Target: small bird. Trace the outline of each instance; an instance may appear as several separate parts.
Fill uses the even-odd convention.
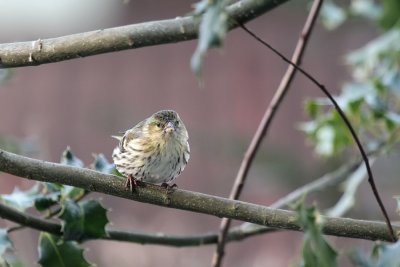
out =
[[[132,128],[126,131],[123,136],[112,136],[119,140],[119,144],[113,151],[112,158],[118,171],[127,177],[126,185],[132,192],[137,185],[137,180],[154,184],[160,184],[166,188],[170,188],[177,185],[169,185],[184,169],[190,157],[190,149],[188,141],[188,133],[184,125],[177,112],[170,110],[162,110],[155,113],[150,117],[142,121]]]

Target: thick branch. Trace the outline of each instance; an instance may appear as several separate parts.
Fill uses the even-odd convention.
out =
[[[17,176],[35,180],[69,185],[83,188],[87,190],[99,192],[115,196],[166,207],[180,209],[211,215],[249,222],[274,228],[301,231],[301,227],[296,221],[296,216],[294,212],[269,208],[264,206],[226,199],[219,197],[179,189],[167,190],[162,187],[146,184],[137,188],[136,193],[132,193],[124,187],[124,181],[119,177],[105,174],[90,170],[37,160],[0,150],[0,170]],[[330,235],[376,240],[391,240],[384,223],[341,218],[334,218],[324,217],[326,221],[324,228],[324,233]],[[2,212],[0,216],[6,216]]]
[[[179,18],[165,20],[148,22],[94,31],[70,35],[57,38],[53,38],[26,42],[10,43],[0,44],[0,68],[5,68],[27,66],[31,66],[89,56],[116,51],[139,48],[147,46],[157,45],[191,40],[197,38],[198,28],[194,22],[192,17],[177,17]],[[242,0],[228,7],[229,14],[238,22],[244,23],[253,19],[289,0]]]
[[[207,245],[217,243],[218,237],[218,233],[215,232],[202,234],[196,234],[181,236],[176,236],[163,233],[146,233],[117,230],[108,230],[106,239],[110,240],[148,244],[165,245],[179,247]],[[360,161],[355,161],[347,165],[341,167],[336,171],[329,173],[314,181],[299,188],[273,203],[269,207],[277,209],[283,208],[292,203],[301,197],[316,191],[319,191],[338,184],[342,181],[360,165]],[[40,224],[40,220],[36,220],[25,214],[18,214],[18,211],[10,212],[12,209],[0,203],[0,214],[10,214],[3,217],[15,222],[20,223],[22,226],[10,228],[9,232],[18,230],[27,226],[39,230],[45,231],[56,234],[61,234],[60,229],[54,225],[46,227],[46,223]],[[276,231],[276,229],[249,223],[243,223],[242,225],[231,228],[228,233],[227,238],[227,242],[236,241],[240,241],[249,237],[270,232]],[[43,224],[46,228],[40,228]]]

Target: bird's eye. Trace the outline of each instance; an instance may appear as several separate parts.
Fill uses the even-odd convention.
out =
[[[159,128],[161,128],[161,123],[157,123],[156,126]]]
[[[175,123],[177,125],[179,125],[179,120],[176,120]]]

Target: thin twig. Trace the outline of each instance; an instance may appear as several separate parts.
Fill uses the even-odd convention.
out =
[[[45,219],[49,219],[51,218],[60,212],[62,208],[61,207],[57,207],[56,209],[52,211],[43,218]],[[12,227],[7,230],[8,234],[9,233],[20,230],[24,229],[27,226],[22,225],[18,225],[13,227]],[[81,200],[91,192],[86,190],[83,193],[74,199],[75,202],[79,202]]]
[[[246,179],[248,172],[259,147],[270,125],[279,106],[287,92],[290,85],[294,77],[296,70],[293,66],[289,65],[274,96],[271,101],[248,148],[244,156],[229,198],[232,199],[238,199],[240,195]],[[315,0],[313,4],[298,41],[291,61],[300,64],[305,48],[313,27],[321,5],[323,0]],[[226,238],[227,233],[230,226],[231,220],[223,217],[220,227],[220,234],[219,234],[217,247],[212,260],[212,266],[217,267],[221,266]]]
[[[321,219],[325,221],[322,229],[323,233],[329,235],[370,240],[380,240],[389,241],[390,237],[387,232],[386,225],[382,222],[359,220],[344,218],[338,218],[321,216]],[[116,230],[106,229],[106,236],[100,237],[100,239],[134,242],[144,244],[157,244],[173,246],[175,247],[190,246],[194,246],[193,237],[196,241],[199,236],[165,236],[158,234],[151,234],[129,233]],[[62,228],[60,224],[21,212],[16,209],[0,203],[0,217],[9,220],[36,230],[48,232],[57,235],[62,235]],[[274,210],[269,209],[266,214],[268,217],[268,224],[274,225],[284,223],[287,230],[299,231],[303,231],[302,227],[296,221],[297,216],[295,212]],[[216,242],[216,236],[205,235],[201,237],[204,244]],[[400,226],[396,226],[396,230],[400,232]],[[203,243],[197,243],[194,245],[203,245]],[[232,240],[236,240],[233,235]]]
[[[322,90],[324,94],[328,97],[334,106],[336,110],[341,117],[345,123],[357,145],[366,167],[368,175],[368,182],[369,182],[375,198],[377,201],[385,220],[389,233],[392,238],[391,242],[395,242],[397,239],[390,221],[390,219],[381,199],[376,186],[368,159],[367,155],[364,150],[362,145],[356,133],[349,120],[334,98],[329,92],[324,85],[320,83],[311,75],[300,67],[293,63],[287,58],[282,54],[251,31],[243,25],[240,26],[254,38],[270,49],[280,57],[286,62],[295,68],[305,76],[320,89]]]

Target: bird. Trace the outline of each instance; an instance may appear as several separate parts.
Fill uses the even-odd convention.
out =
[[[190,157],[190,150],[188,133],[184,124],[175,110],[160,110],[130,129],[124,132],[123,136],[111,136],[120,141],[112,153],[113,161],[118,172],[127,177],[125,185],[132,193],[137,185],[137,181],[160,185],[167,188],[171,188],[176,186],[176,184],[171,185],[177,176],[179,176],[186,166]]]

